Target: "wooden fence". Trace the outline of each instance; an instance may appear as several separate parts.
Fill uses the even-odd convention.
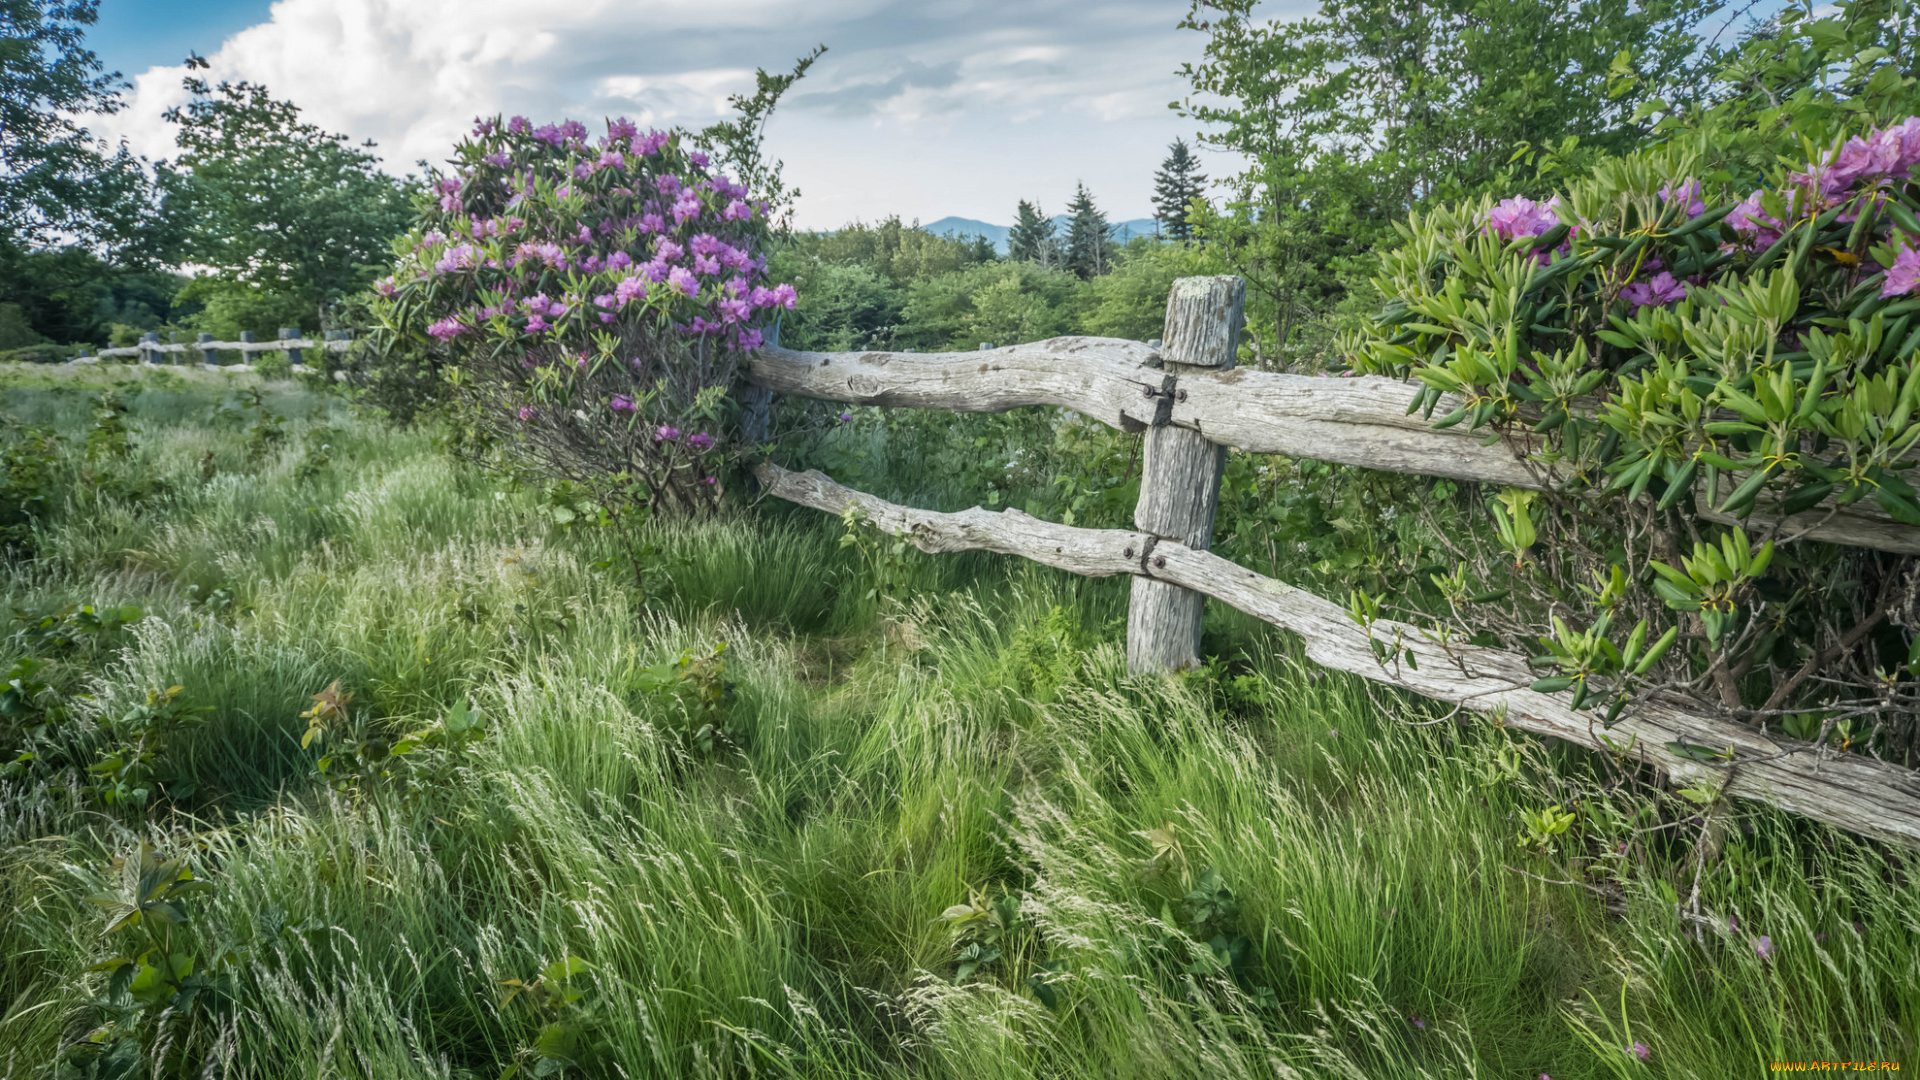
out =
[[[146,332],[138,345],[103,349],[94,356],[77,357],[69,363],[89,363],[112,357],[135,357],[147,364],[178,363],[189,353],[199,352],[201,361],[205,366],[221,366],[218,357],[221,352],[240,352],[244,359],[263,352],[285,352],[291,364],[301,364],[306,350],[337,352],[348,350],[352,344],[348,331],[329,331],[324,339],[302,338],[296,329],[282,328],[275,339],[260,341],[252,331],[243,332],[239,341],[216,341],[211,334],[201,333],[194,342],[159,342],[157,332]]]
[[[749,375],[760,390],[849,403],[990,413],[1033,405],[1065,407],[1146,439],[1135,530],[1091,530],[1043,522],[1016,510],[939,513],[903,507],[841,486],[818,472],[797,474],[768,463],[757,470],[764,489],[774,496],[838,515],[855,506],[875,526],[933,552],[979,549],[1011,554],[1086,576],[1132,575],[1127,657],[1133,671],[1168,671],[1198,662],[1202,604],[1209,597],[1301,635],[1307,656],[1321,664],[1500,718],[1504,724],[1646,763],[1673,781],[1722,783],[1732,796],[1765,802],[1862,835],[1920,848],[1920,774],[1879,760],[1766,734],[1663,698],[1634,703],[1610,732],[1570,705],[1570,695],[1536,693],[1525,655],[1438,639],[1420,627],[1381,619],[1363,629],[1336,603],[1238,566],[1209,552],[1225,448],[1545,491],[1565,481],[1528,458],[1531,447],[1453,428],[1439,430],[1408,410],[1411,387],[1387,378],[1315,378],[1235,369],[1245,284],[1235,277],[1180,279],[1170,294],[1163,346],[1101,338],[1066,338],[970,353],[813,353],[764,347],[749,359]],[[1747,523],[1804,530],[1814,539],[1920,554],[1920,533],[1866,507],[1827,507],[1785,521],[1758,508]],[[1704,764],[1669,744],[1730,751],[1724,764]]]

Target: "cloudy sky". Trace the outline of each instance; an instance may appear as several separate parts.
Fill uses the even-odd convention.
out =
[[[783,69],[817,42],[831,50],[789,97],[770,129],[768,145],[803,191],[799,224],[820,229],[892,214],[929,221],[951,214],[1007,224],[1018,198],[1039,199],[1050,213],[1062,209],[1078,180],[1086,183],[1111,220],[1150,216],[1151,175],[1172,139],[1196,130],[1166,106],[1186,89],[1175,70],[1200,54],[1201,35],[1176,28],[1187,0],[276,0],[102,0],[100,22],[89,37],[104,61],[133,83],[130,108],[102,125],[151,158],[171,155],[171,135],[160,113],[184,99],[179,62],[191,49],[210,59],[213,77],[261,81],[326,127],[377,141],[391,168],[405,172],[417,159],[440,160],[476,114],[523,113],[538,120],[629,115],[647,124],[701,126],[726,113],[725,96],[751,87],[753,68]],[[1214,176],[1232,171],[1231,161],[1203,155]]]

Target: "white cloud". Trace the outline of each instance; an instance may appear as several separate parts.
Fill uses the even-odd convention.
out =
[[[1186,0],[943,0],[735,0],[724,5],[704,0],[277,0],[268,21],[235,34],[209,57],[211,78],[260,81],[326,128],[377,141],[389,166],[403,172],[419,159],[440,161],[476,115],[524,114],[541,120],[626,114],[648,124],[702,126],[725,112],[728,95],[751,89],[754,66],[782,69],[817,41],[832,49],[784,105],[770,132],[770,147],[805,190],[799,220],[816,228],[893,213],[927,219],[951,213],[1005,221],[1023,196],[1061,205],[1082,178],[1115,218],[1147,215],[1151,173],[1173,137],[1193,130],[1164,107],[1186,88],[1172,72],[1201,47],[1198,35],[1175,29]],[[171,155],[171,133],[160,114],[185,100],[178,67],[152,69],[136,77],[130,108],[113,119],[113,128],[152,158]]]

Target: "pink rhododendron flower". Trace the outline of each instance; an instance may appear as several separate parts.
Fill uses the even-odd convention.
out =
[[[728,221],[749,220],[752,216],[752,207],[743,200],[734,199],[722,211],[722,219]]]
[[[735,339],[736,347],[741,350],[751,350],[759,348],[763,343],[764,339],[761,331],[755,328],[743,328],[738,331]]]
[[[1543,235],[1560,223],[1555,212],[1557,196],[1544,202],[1538,202],[1522,197],[1514,197],[1503,200],[1488,212],[1485,225],[1488,232],[1509,241],[1523,237]]]
[[[710,163],[710,158],[703,152],[696,151],[688,154],[688,159],[696,168],[705,169],[709,167]]]
[[[463,243],[449,247],[435,265],[435,269],[439,274],[452,273],[474,269],[478,262],[478,250],[472,245]]]
[[[669,287],[685,296],[691,297],[697,293],[699,288],[698,282],[693,273],[682,267],[673,267],[669,273],[667,283]]]
[[[613,296],[616,304],[622,306],[635,299],[644,298],[647,294],[647,283],[643,277],[631,276],[621,280],[616,286]]]
[[[670,442],[678,439],[680,434],[679,430],[667,424],[662,424],[655,431],[655,441]]]
[[[774,306],[790,309],[794,308],[797,299],[797,295],[794,286],[789,283],[782,282],[775,286],[772,292]]]
[[[717,485],[717,477],[710,475],[702,477],[701,482],[703,485],[712,486]]]
[[[530,120],[523,116],[515,116],[510,119],[508,126],[509,132],[515,134],[522,134],[528,132],[531,128]]]
[[[702,430],[687,438],[687,445],[699,451],[705,451],[713,447],[716,441],[713,436]]]
[[[1784,226],[1763,209],[1761,203],[1764,191],[1755,191],[1734,208],[1724,220],[1741,238],[1742,246],[1754,251],[1764,250],[1780,239]]]
[[[1621,296],[1632,304],[1635,309],[1645,306],[1664,306],[1684,298],[1688,292],[1685,284],[1674,279],[1671,274],[1663,271],[1657,274],[1649,282],[1637,282],[1627,285],[1622,291]]]
[[[704,207],[698,195],[691,191],[682,192],[672,208],[672,212],[676,225],[684,225],[687,221],[696,220],[700,217]]]
[[[524,330],[531,335],[546,331],[551,328],[540,315],[532,315],[528,319]]]
[[[1660,200],[1671,202],[1685,200],[1687,204],[1687,214],[1689,218],[1696,217],[1704,213],[1706,208],[1702,195],[1702,189],[1698,180],[1689,178],[1677,185],[1670,184],[1661,188],[1658,193]]]
[[[655,259],[664,262],[671,263],[680,259],[685,253],[685,249],[679,244],[663,236],[656,240],[654,251]]]
[[[1920,291],[1920,247],[1906,246],[1898,253],[1892,266],[1887,270],[1881,293],[1882,297],[1913,294]]]
[[[530,406],[523,406],[517,411],[518,419],[524,422],[533,420],[537,415],[536,410]]]
[[[613,395],[609,402],[610,409],[616,412],[631,413],[635,411],[635,405],[632,399],[625,395]]]
[[[717,259],[707,255],[696,255],[693,261],[694,273],[705,276],[716,276],[720,270],[720,265]]]
[[[456,317],[448,317],[431,324],[427,329],[428,334],[443,342],[448,341],[466,332],[467,328]]]

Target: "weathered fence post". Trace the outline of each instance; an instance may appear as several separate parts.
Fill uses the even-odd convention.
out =
[[[206,343],[213,341],[215,337],[209,332],[199,332],[197,336],[197,342],[202,346],[200,350],[203,364],[210,366],[215,366],[219,363],[216,350],[206,347]]]
[[[1166,425],[1163,420],[1145,433],[1141,491],[1135,514],[1135,526],[1153,537],[1176,541],[1196,550],[1210,550],[1225,450],[1194,431]],[[1169,298],[1161,354],[1166,372],[1175,376],[1173,394],[1180,397],[1177,376],[1185,372],[1225,370],[1234,366],[1243,318],[1245,285],[1237,276],[1182,278],[1175,282]],[[1204,595],[1147,577],[1135,576],[1132,583],[1127,644],[1129,670],[1136,672],[1159,672],[1190,668],[1198,663]],[[1150,548],[1139,555],[1151,566],[1153,555]]]
[[[160,351],[152,346],[158,346],[158,333],[150,331],[142,334],[140,357],[141,362],[147,364],[159,364]]]
[[[749,381],[738,391],[741,408],[741,441],[748,446],[756,446],[766,442],[769,434],[773,391],[758,381]],[[763,344],[768,348],[779,349],[780,322],[776,320],[765,332]]]
[[[244,348],[241,351],[241,363],[249,366],[253,364],[255,352]],[[256,334],[252,331],[242,331],[239,336],[243,345],[252,343],[256,341]]]
[[[278,332],[279,339],[285,341],[297,340],[300,336],[300,331],[296,328],[281,327]],[[296,347],[288,347],[285,351],[290,364],[300,364],[302,360],[302,350]]]

